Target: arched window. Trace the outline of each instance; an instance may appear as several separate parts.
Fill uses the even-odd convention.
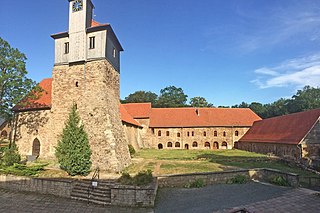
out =
[[[206,131],[204,131],[203,136],[206,137]]]
[[[187,144],[185,144],[185,149],[189,150],[187,149],[189,149],[189,145]]]
[[[192,145],[192,147],[198,147],[198,143],[197,142],[193,142]]]
[[[239,136],[239,131],[236,130],[235,132],[235,136]]]
[[[187,136],[189,137],[190,136],[190,132],[187,132]]]
[[[213,149],[219,149],[219,144],[216,140],[213,144]]]
[[[172,142],[168,142],[167,145],[167,147],[172,147]]]
[[[32,155],[38,157],[39,157],[40,153],[40,141],[36,138],[35,140],[34,138],[32,149]]]
[[[159,144],[158,145],[158,149],[161,149],[159,150],[163,149],[163,145],[161,143]]]
[[[226,132],[224,130],[223,135],[225,138],[226,136]]]
[[[217,135],[217,131],[214,131],[214,136],[217,137],[218,133]]]
[[[192,136],[194,136],[194,131],[192,131]]]
[[[205,142],[205,146],[206,148],[210,148],[210,143],[209,142]]]
[[[180,143],[178,142],[176,142],[175,145],[175,147],[180,147]]]
[[[158,134],[158,136],[161,136],[161,131],[159,129]]]
[[[170,135],[169,131],[166,131],[166,136],[169,136]]]
[[[181,136],[180,133],[177,133],[177,137],[180,137]]]
[[[5,138],[6,139],[8,135],[6,130],[3,130],[1,133],[1,138]]]
[[[223,141],[225,142],[222,142],[222,144],[221,148],[223,149],[227,149],[227,142]]]

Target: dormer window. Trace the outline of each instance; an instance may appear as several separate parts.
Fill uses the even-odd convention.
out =
[[[67,43],[64,43],[64,53],[67,54],[69,53],[69,42],[65,42]]]
[[[89,49],[95,49],[95,37],[89,37],[90,43],[89,45]]]

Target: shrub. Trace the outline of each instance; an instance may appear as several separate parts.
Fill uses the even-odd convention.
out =
[[[131,144],[128,145],[130,156],[133,157],[136,152],[134,148]]]
[[[129,176],[131,175],[125,172],[121,174],[123,175],[117,180],[122,184],[129,185],[138,185],[136,186],[146,185],[150,184],[153,180],[152,172],[151,170],[147,170],[145,171],[141,171],[136,175],[133,177]]]
[[[39,172],[44,170],[44,167],[48,164],[44,164],[27,167],[26,165],[18,164],[14,164],[11,166],[5,167],[0,170],[2,174],[9,174],[21,176],[34,176],[38,175]]]
[[[16,145],[14,144],[11,145],[13,146],[4,149],[1,160],[3,165],[6,166],[11,166],[15,164],[15,163],[19,163],[21,161],[21,157],[19,153],[18,154],[18,149]]]
[[[203,179],[196,179],[194,182],[186,184],[185,187],[186,188],[201,188],[205,186],[205,184]]]
[[[236,176],[230,179],[232,180],[228,181],[228,183],[235,184],[244,184],[248,182],[248,178],[244,175],[238,175]]]
[[[92,162],[91,161],[91,152],[87,134],[84,129],[84,125],[80,123],[80,118],[76,110],[76,105],[74,104],[69,115],[65,128],[63,129],[63,133],[60,139],[56,148],[56,152],[55,153],[59,163],[61,169],[65,170],[68,174],[72,176],[77,175],[81,175],[85,176],[89,174]]]
[[[286,180],[288,179],[286,179],[282,176],[272,176],[269,180],[270,183],[281,186],[290,186],[290,183]]]

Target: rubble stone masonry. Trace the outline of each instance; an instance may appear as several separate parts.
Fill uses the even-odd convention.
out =
[[[64,127],[73,103],[76,105],[82,121],[89,136],[89,141],[92,152],[92,160],[94,168],[98,167],[103,170],[119,172],[130,163],[130,155],[128,149],[128,143],[126,139],[119,112],[119,74],[107,60],[106,59],[70,65],[56,65],[53,70],[52,93],[52,103],[53,141],[58,141]]]

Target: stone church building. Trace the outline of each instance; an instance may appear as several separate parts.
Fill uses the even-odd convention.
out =
[[[307,166],[308,166],[320,169],[320,109],[316,109],[303,112],[295,113],[283,116],[275,117],[255,122],[248,132],[239,140],[238,145],[239,149],[257,153],[270,154],[289,159],[301,162]]]
[[[130,164],[129,143],[135,148],[178,149],[230,149],[237,146],[237,142],[249,129],[255,121],[262,119],[249,109],[196,108],[170,108],[166,109],[152,108],[150,103],[120,104],[120,53],[123,49],[110,24],[101,24],[93,20],[92,16],[94,7],[91,0],[69,0],[69,31],[51,35],[55,43],[55,57],[52,78],[42,80],[39,85],[43,90],[41,96],[36,100],[21,100],[23,104],[19,104],[13,108],[14,116],[12,127],[12,139],[17,145],[21,154],[25,156],[35,156],[46,159],[55,158],[55,149],[73,104],[76,104],[82,122],[89,137],[89,141],[92,152],[92,157],[93,166],[105,170],[118,172]]]

